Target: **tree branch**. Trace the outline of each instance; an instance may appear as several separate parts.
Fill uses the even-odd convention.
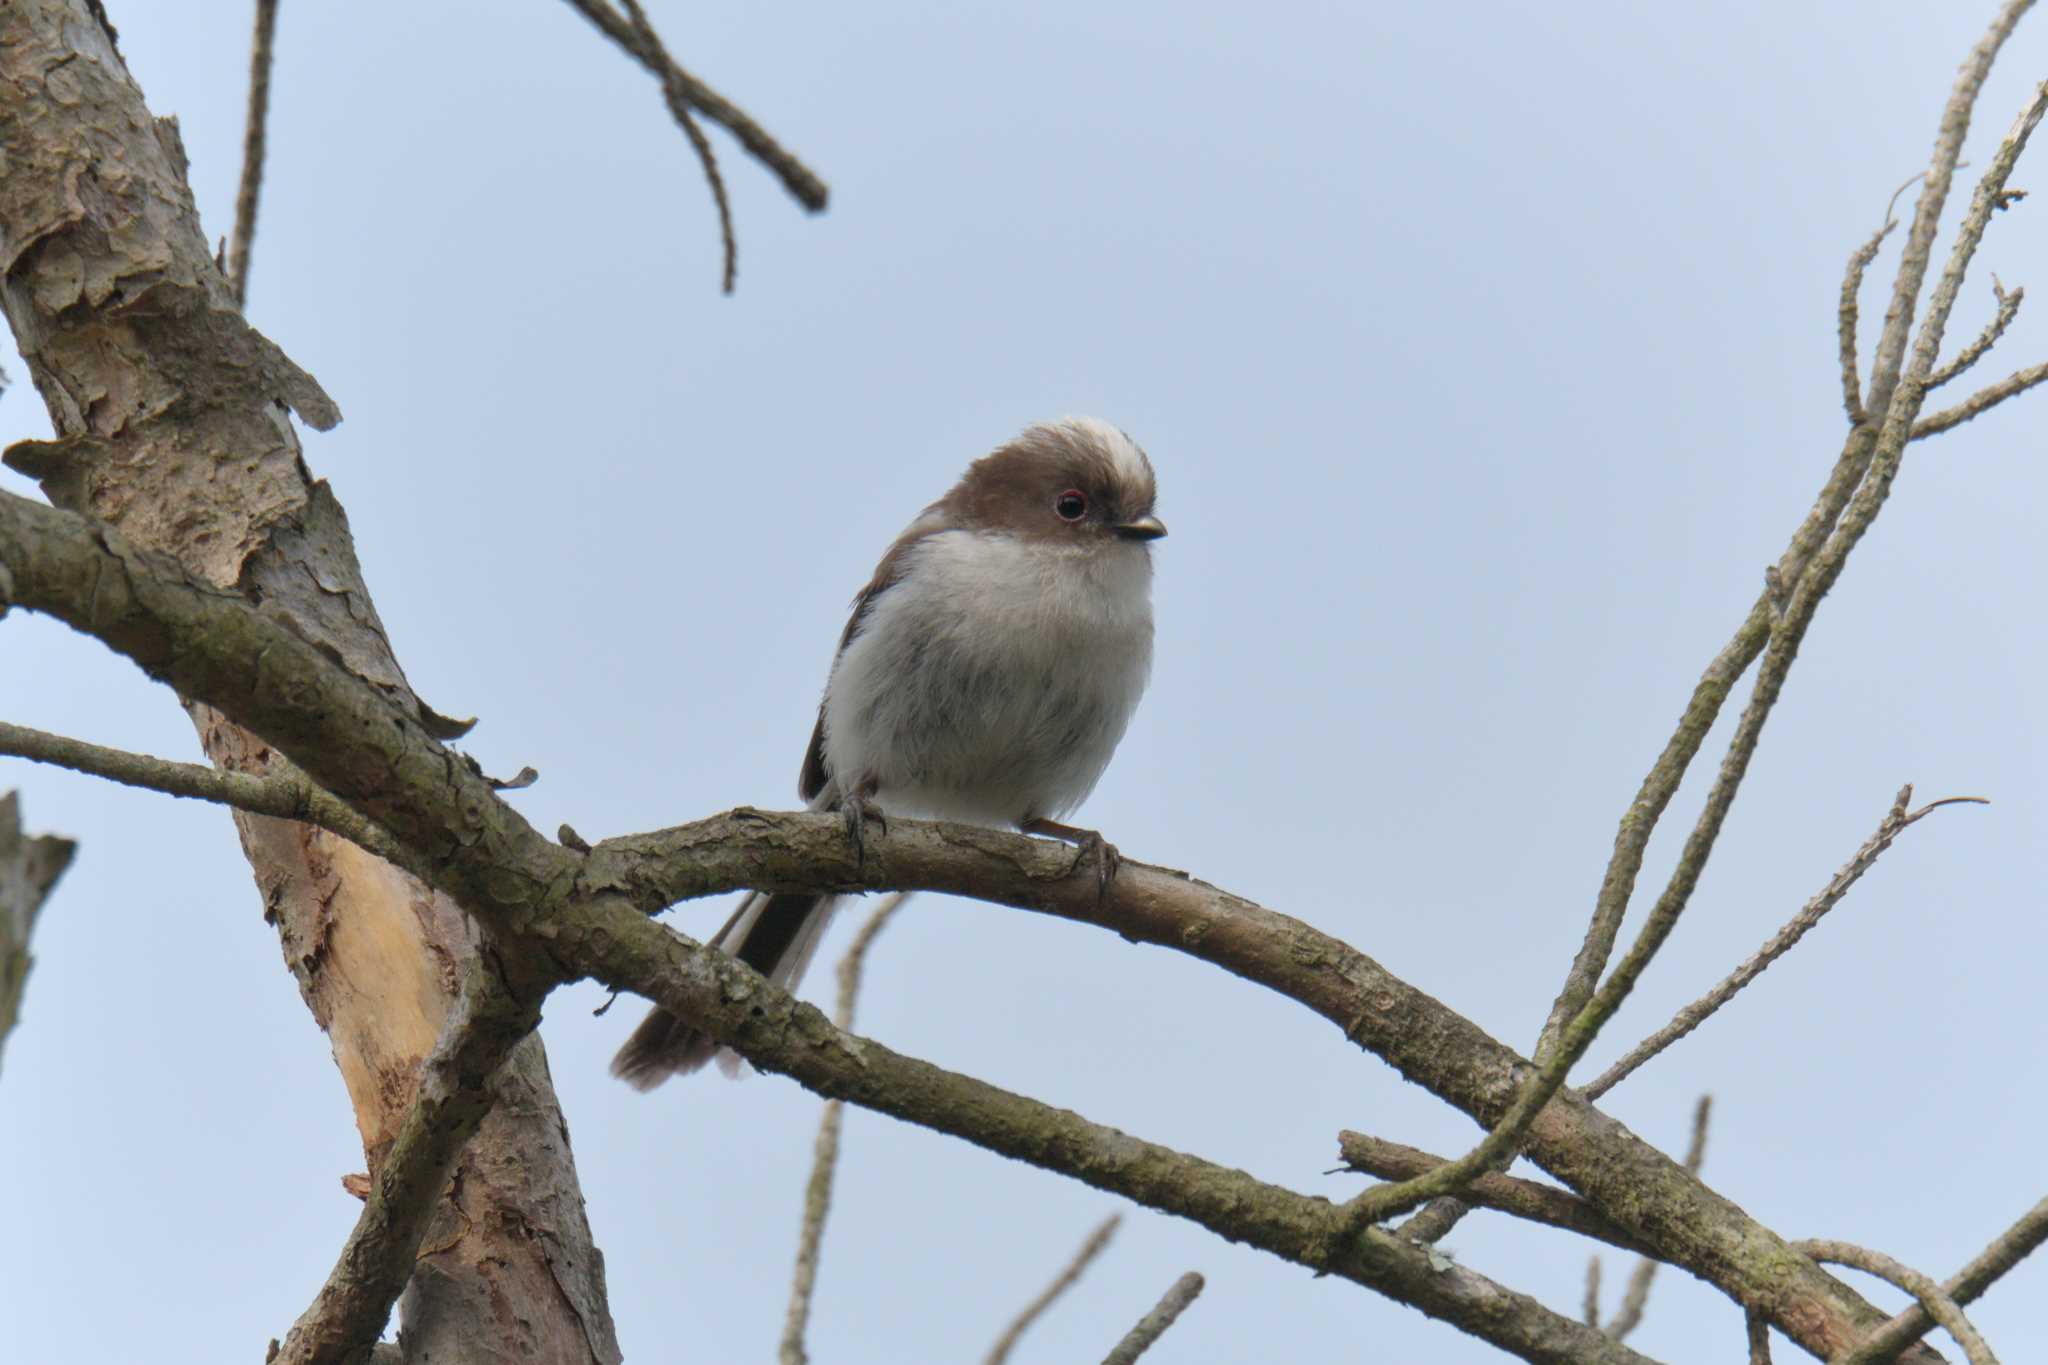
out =
[[[417,1091],[392,1146],[374,1177],[371,1192],[333,1270],[312,1304],[292,1327],[275,1359],[283,1365],[347,1365],[377,1342],[412,1274],[421,1243],[460,1154],[486,1116],[495,1098],[491,1082],[501,1063],[539,1022],[539,996],[519,1002],[491,964],[472,958],[460,1004],[420,1071]]]
[[[1021,1336],[1055,1301],[1078,1281],[1089,1266],[1105,1249],[1121,1222],[1121,1215],[1110,1215],[1088,1235],[1069,1262],[1042,1291],[1026,1304],[1004,1330],[984,1358],[984,1365],[1004,1365]]]
[[[403,864],[408,856],[402,848],[359,814],[293,769],[262,775],[230,771],[136,754],[0,721],[0,755],[18,757],[105,778],[121,784],[211,802],[259,814],[318,825],[385,859]]]
[[[807,1182],[797,1254],[779,1354],[781,1365],[806,1365],[805,1338],[820,1255],[823,1228],[829,1212],[843,1123],[844,1102],[830,1098],[823,1106],[815,1143],[813,1165]],[[910,896],[901,891],[885,898],[866,920],[838,965],[834,1026],[843,1031],[851,1031],[865,956],[882,929]]]
[[[2005,379],[1978,392],[1962,403],[1915,422],[1910,439],[1919,440],[1947,431],[1968,421],[2013,397],[2024,393],[2048,379],[2048,362],[2019,370]]]
[[[2042,1199],[1940,1288],[1957,1305],[1969,1304],[2048,1239],[2048,1199]],[[1838,1360],[1837,1365],[1870,1365],[1890,1359],[1904,1347],[1916,1341],[1936,1324],[1925,1306],[1916,1304],[1898,1315]]]
[[[1885,1280],[1917,1298],[1924,1309],[1962,1346],[1970,1365],[1996,1365],[1996,1358],[1955,1301],[1928,1277],[1901,1264],[1889,1256],[1853,1244],[1829,1239],[1813,1239],[1795,1243],[1794,1247],[1815,1260],[1853,1266]]]
[[[1183,876],[1127,862],[1105,898],[1064,849],[1003,832],[898,820],[857,859],[836,817],[739,811],[691,826],[605,843],[584,857],[544,839],[410,713],[262,611],[128,545],[119,534],[11,495],[0,495],[0,557],[20,603],[89,630],[186,694],[205,699],[284,750],[308,775],[425,858],[439,884],[496,933],[532,938],[566,973],[585,972],[689,1014],[682,996],[655,994],[651,976],[620,971],[622,916],[635,920],[680,898],[735,889],[933,889],[1042,910],[1190,953],[1303,1002],[1441,1097],[1488,1123],[1505,1111],[1528,1064],[1466,1021],[1334,938]],[[1763,1311],[1809,1349],[1831,1355],[1877,1325],[1881,1316],[1846,1287],[1790,1252],[1781,1239],[1569,1093],[1539,1114],[1528,1141],[1533,1158],[1686,1268]],[[1502,1289],[1439,1276],[1410,1279],[1403,1260],[1382,1281],[1394,1296],[1463,1315]],[[925,1107],[924,1070],[894,1073],[909,1092],[846,1090],[856,1101],[955,1132]],[[958,1134],[1006,1152],[1014,1139],[977,1125]],[[800,1066],[786,1068],[816,1089],[839,1082]],[[1230,1236],[1248,1237],[1243,1217],[1224,1213]],[[1086,1179],[1070,1156],[1049,1163]],[[775,997],[756,977],[749,990],[764,1001]],[[1339,1260],[1369,1255],[1363,1244]]]
[[[75,842],[52,836],[25,837],[22,831],[17,791],[0,798],[0,1054],[18,1020],[26,979],[33,963],[28,944],[39,912],[76,852]]]
[[[1590,1100],[1598,1099],[1656,1055],[1689,1034],[1787,952],[1834,907],[1904,830],[1941,807],[1961,803],[1989,804],[1982,798],[1968,797],[1944,798],[1908,814],[1913,787],[1904,785],[1877,830],[1821,890],[1790,921],[1762,945],[1760,949],[1708,993],[1681,1009],[1668,1024],[1648,1037],[1612,1065],[1581,1092]]]
[[[691,111],[690,92],[681,69],[673,62],[638,0],[622,0],[640,50],[646,52],[655,60],[651,63],[661,81],[665,100],[696,154],[713,197],[720,224],[723,258],[722,292],[730,296],[735,286],[737,248],[728,193],[713,150]]]
[[[1863,406],[1859,373],[1859,345],[1858,340],[1860,291],[1866,270],[1874,260],[1883,241],[1897,225],[1888,208],[1885,222],[1850,258],[1845,271],[1838,307],[1838,352],[1845,412],[1852,427],[1861,426],[1868,416]]]
[[[755,159],[775,174],[787,192],[812,213],[822,212],[827,206],[830,191],[821,179],[766,132],[750,116],[659,51],[643,43],[632,22],[613,9],[608,0],[568,0],[571,5],[606,36],[666,84],[675,81],[691,108],[727,129]]]
[[[1928,391],[1941,387],[1969,369],[1993,347],[2014,320],[2024,299],[2024,288],[2018,288],[2008,293],[1994,274],[1992,281],[1996,306],[1994,316],[1979,335],[1949,363],[1931,374],[1926,385]]]
[[[1467,1186],[1464,1197],[1475,1205],[1577,1234],[1638,1254],[1655,1255],[1649,1246],[1575,1194],[1542,1183],[1494,1173],[1479,1176]],[[1448,1163],[1448,1158],[1351,1130],[1339,1132],[1340,1157],[1347,1167],[1386,1180],[1407,1180]]]
[[[1203,1290],[1206,1281],[1198,1272],[1188,1272],[1179,1278],[1150,1312],[1135,1325],[1104,1359],[1103,1365],[1133,1365],[1177,1319]]]
[[[1640,1256],[1633,1271],[1616,1314],[1605,1330],[1609,1336],[1618,1341],[1624,1340],[1640,1325],[1659,1262],[1652,1255]],[[1689,1174],[1697,1175],[1702,1165],[1711,1111],[1711,1095],[1702,1095],[1696,1105],[1691,1136],[1684,1165]]]
[[[256,0],[254,33],[252,41],[250,87],[241,173],[237,196],[232,241],[227,263],[230,284],[236,304],[246,310],[249,266],[266,153],[267,122],[278,0]]]

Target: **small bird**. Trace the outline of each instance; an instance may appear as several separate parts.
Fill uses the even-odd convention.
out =
[[[1106,884],[1117,854],[1096,832],[1057,823],[1087,797],[1106,768],[1148,682],[1152,654],[1151,543],[1167,533],[1154,511],[1157,485],[1148,456],[1126,433],[1095,418],[1068,418],[1036,425],[974,462],[946,495],[925,509],[892,544],[853,603],[822,698],[797,789],[811,810],[843,812],[858,846],[867,819],[897,814],[1011,828],[1076,843]],[[842,896],[753,892],[710,942],[789,990],[797,986]],[[658,1007],[651,1011],[613,1060],[612,1073],[643,1091],[701,1066],[721,1050],[714,1041]],[[738,1058],[726,1051],[720,1065],[736,1072]]]

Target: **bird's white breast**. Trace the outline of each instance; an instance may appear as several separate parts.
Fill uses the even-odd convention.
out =
[[[841,791],[867,779],[877,783],[875,798],[886,810],[1003,825],[1034,817],[1056,818],[1082,802],[1104,770],[1147,683],[1152,643],[1149,554],[1142,545],[1118,543],[1078,546],[960,529],[930,535],[910,547],[902,576],[871,602],[867,619],[836,661],[824,702],[825,759]]]

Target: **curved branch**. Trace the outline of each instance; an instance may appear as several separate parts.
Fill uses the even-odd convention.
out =
[[[1857,1245],[1830,1239],[1812,1239],[1794,1243],[1796,1249],[1818,1261],[1849,1265],[1883,1279],[1919,1299],[1921,1306],[1962,1346],[1970,1365],[1998,1365],[1994,1354],[1951,1297],[1929,1277],[1906,1266],[1887,1255]]]

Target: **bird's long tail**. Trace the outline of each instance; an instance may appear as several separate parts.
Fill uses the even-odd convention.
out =
[[[737,958],[783,988],[794,991],[811,960],[842,897],[826,895],[750,892],[709,945]],[[652,1009],[612,1060],[611,1073],[643,1092],[653,1089],[671,1076],[694,1072],[715,1056],[727,1074],[737,1074],[739,1057],[660,1007]]]

